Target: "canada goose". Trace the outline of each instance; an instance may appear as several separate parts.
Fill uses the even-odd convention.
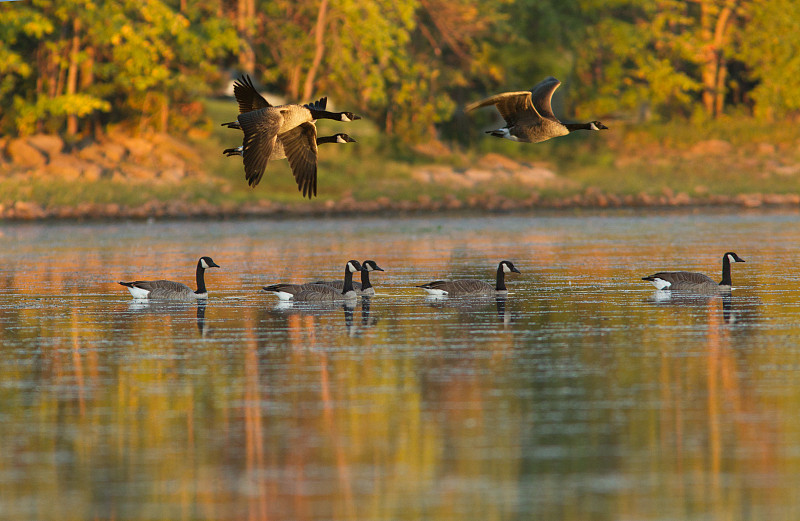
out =
[[[338,133],[330,136],[318,137],[316,139],[317,145],[328,143],[344,143],[357,142],[356,140],[345,133]],[[286,157],[282,141],[278,140],[269,159],[271,161],[285,159]],[[243,153],[243,146],[223,150],[223,154],[229,157],[237,155],[242,157]]]
[[[385,271],[379,267],[375,261],[371,260],[366,260],[362,263],[361,278],[361,283],[353,282],[353,286],[356,292],[360,296],[371,296],[375,295],[375,291],[370,281],[369,274],[370,271]],[[314,284],[321,284],[329,286],[341,291],[343,288],[344,281],[340,280],[336,280],[334,281],[318,281]]]
[[[274,293],[282,300],[306,301],[305,302],[337,300],[355,298],[357,294],[353,287],[352,277],[354,272],[362,271],[362,266],[357,260],[351,260],[346,263],[342,288],[341,290],[322,284],[311,283],[301,284],[292,284],[280,283],[263,287],[263,290]]]
[[[658,290],[669,290],[690,291],[700,293],[707,293],[726,292],[731,290],[731,262],[746,262],[733,252],[727,252],[723,255],[722,262],[722,280],[718,283],[706,275],[701,273],[681,271],[677,272],[659,272],[649,276],[641,278],[643,280],[650,281]]]
[[[562,123],[554,114],[551,107],[551,99],[554,92],[562,82],[551,76],[541,81],[530,91],[509,92],[498,94],[466,106],[465,110],[469,112],[484,106],[495,105],[506,123],[506,127],[486,132],[496,137],[505,138],[513,141],[537,143],[552,138],[566,135],[576,130],[600,130],[609,128],[598,121],[593,121],[586,123]]]
[[[262,106],[266,101],[253,87],[246,75],[234,90],[241,112],[237,119],[240,127],[244,134],[243,143],[243,158],[246,179],[252,188],[259,183],[278,140],[282,142],[283,147],[299,189],[310,198],[316,195],[317,155],[316,128],[312,121],[319,119],[329,119],[343,121],[353,121],[361,118],[351,112],[332,112],[317,108],[322,100],[314,104],[304,105],[291,104],[276,106]],[[245,110],[254,107],[261,107],[251,110]]]
[[[182,283],[165,280],[124,282],[119,282],[119,284],[127,287],[133,298],[140,299],[189,300],[207,299],[208,295],[204,280],[204,272],[206,269],[219,267],[209,256],[202,256],[197,263],[196,273],[197,291],[192,291],[190,287]]]
[[[234,95],[239,107],[239,112],[242,113],[273,106],[258,92],[249,76],[245,75],[239,80],[234,80]],[[323,97],[319,101],[303,105],[308,108],[313,108],[317,110],[325,110],[327,105],[327,97]],[[234,129],[242,129],[238,121],[224,123],[221,125]]]
[[[496,285],[494,286],[482,281],[473,279],[464,279],[449,281],[434,281],[417,287],[422,288],[431,295],[442,296],[495,295],[508,293],[505,284],[505,273],[520,273],[518,269],[509,261],[503,260],[498,265],[496,277]]]

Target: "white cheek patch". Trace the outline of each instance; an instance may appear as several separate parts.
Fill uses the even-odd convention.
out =
[[[670,287],[671,286],[671,282],[665,280],[660,278],[656,278],[650,282],[659,290],[666,289]]]
[[[352,263],[348,262],[347,267],[348,265],[348,269],[350,272],[354,272],[358,271]]]
[[[349,117],[345,114],[341,114],[341,121],[345,122],[349,122],[351,121]]]
[[[590,130],[598,131],[599,129],[594,122],[591,122],[590,125]]]
[[[201,259],[201,267],[204,269],[208,269],[209,267],[205,260],[203,259]]]
[[[439,289],[435,289],[423,288],[428,294],[436,296],[443,296],[448,295],[448,292],[444,290]]]
[[[345,143],[347,142],[341,135],[337,135],[337,143]]]
[[[503,264],[503,271],[506,273],[510,273],[511,271],[510,267],[506,264]]]
[[[729,262],[737,262],[732,255],[729,254],[728,257]]]

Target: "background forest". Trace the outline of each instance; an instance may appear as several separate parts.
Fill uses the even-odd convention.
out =
[[[203,113],[197,102],[204,96],[221,91],[225,82],[242,71],[253,75],[268,91],[284,94],[287,100],[304,101],[323,94],[372,118],[387,133],[411,142],[451,133],[460,106],[487,92],[527,88],[551,73],[562,80],[575,117],[647,119],[714,118],[728,111],[761,118],[783,118],[800,110],[800,2],[796,0],[526,0],[488,2],[476,0],[114,0],[29,0],[0,4],[0,121],[4,133],[60,132],[69,135],[101,131],[110,121],[135,120],[138,126],[177,131],[195,125]]]
[[[220,134],[218,124],[236,115],[231,101],[216,101],[242,73],[250,74],[273,101],[302,102],[328,95],[333,106],[357,112],[374,126],[349,127],[357,138],[365,135],[384,149],[369,149],[358,139],[363,156],[428,148],[428,157],[442,158],[441,150],[509,153],[553,158],[560,164],[583,156],[594,162],[594,172],[569,169],[581,190],[600,178],[599,168],[631,166],[619,153],[625,149],[650,154],[643,142],[678,144],[719,137],[738,148],[743,142],[768,144],[759,152],[797,148],[794,123],[800,111],[800,0],[494,0],[75,0],[25,0],[0,4],[0,135],[9,138],[39,134],[59,134],[68,148],[101,139],[116,129],[131,135],[154,133],[180,137],[228,136],[224,146],[236,145],[230,134]],[[493,110],[465,116],[463,105],[491,93],[529,88],[549,74],[563,81],[554,101],[555,112],[568,121],[600,119],[613,131],[571,142],[602,142],[616,157],[605,157],[594,147],[583,155],[559,143],[522,147],[489,139],[481,132],[494,116]],[[681,189],[696,179],[679,177],[655,186],[650,179],[660,173],[654,172],[628,185],[598,184],[601,190]],[[697,190],[755,191],[756,185],[721,178]],[[796,181],[783,173],[772,192],[796,191]],[[794,174],[795,156],[774,167]],[[241,165],[222,164],[217,170],[229,168],[239,182]],[[625,129],[646,133],[648,137],[626,135]],[[643,160],[633,165],[640,170],[652,166]],[[340,150],[324,154],[335,162]]]

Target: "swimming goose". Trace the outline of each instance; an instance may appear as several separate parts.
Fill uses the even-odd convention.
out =
[[[338,133],[330,136],[317,137],[316,140],[317,145],[328,143],[344,143],[357,142],[356,140],[345,133]],[[284,150],[282,141],[278,140],[269,159],[271,161],[285,159],[286,155]],[[223,154],[229,157],[237,155],[242,157],[243,153],[243,146],[223,150]]]
[[[353,282],[353,286],[356,292],[360,296],[371,296],[375,295],[375,291],[370,281],[369,274],[370,271],[385,271],[379,267],[375,261],[371,260],[366,260],[362,263],[361,278],[361,283]],[[329,286],[341,291],[344,283],[341,279],[334,281],[318,281],[314,284],[321,284]]]
[[[153,299],[176,300],[188,301],[202,299],[207,299],[208,295],[204,280],[204,272],[206,269],[219,267],[209,256],[202,256],[197,263],[196,273],[197,291],[193,291],[190,287],[182,283],[165,280],[145,281],[119,282],[119,284],[127,287],[134,299]]]
[[[731,278],[731,262],[746,262],[733,252],[727,252],[723,255],[722,262],[722,280],[718,283],[706,275],[701,273],[681,271],[677,272],[661,272],[642,278],[642,280],[650,281],[658,290],[669,290],[690,291],[700,293],[706,293],[727,292],[731,290],[732,283]]]
[[[328,301],[354,298],[358,296],[353,287],[352,277],[354,273],[363,269],[360,263],[355,260],[351,260],[346,263],[343,284],[341,290],[322,284],[311,283],[301,284],[292,284],[280,283],[263,287],[264,291],[273,292],[278,296],[280,300],[289,300],[310,302],[311,301]]]
[[[495,295],[508,293],[505,284],[505,274],[513,272],[520,273],[518,269],[510,261],[504,260],[499,263],[497,270],[495,287],[481,280],[469,279],[462,279],[450,281],[434,281],[417,287],[422,288],[431,295],[442,296]]]
[[[562,82],[551,76],[541,81],[530,91],[509,92],[498,94],[466,106],[465,110],[469,112],[484,106],[495,105],[506,123],[506,127],[486,132],[496,137],[508,139],[513,141],[534,143],[544,141],[552,138],[566,135],[576,130],[600,130],[609,128],[598,121],[593,121],[586,123],[562,123],[554,114],[551,107],[551,99],[554,92]]]
[[[251,187],[256,186],[260,181],[278,140],[282,142],[283,147],[299,189],[310,198],[316,195],[317,155],[316,128],[312,121],[319,119],[329,119],[341,121],[353,121],[361,118],[350,112],[331,112],[318,108],[323,100],[314,104],[304,105],[291,104],[276,106],[261,106],[267,101],[253,88],[248,76],[244,77],[239,89],[234,89],[241,112],[237,119],[240,127],[244,134],[243,145],[243,158],[246,179]]]

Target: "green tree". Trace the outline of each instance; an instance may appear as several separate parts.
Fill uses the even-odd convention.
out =
[[[7,57],[8,71],[0,87],[0,96],[5,106],[12,108],[3,114],[2,125],[22,134],[38,130],[61,131],[75,135],[81,120],[87,124],[98,121],[98,113],[107,113],[106,122],[138,118],[140,127],[167,130],[171,112],[179,125],[187,117],[186,107],[196,103],[197,97],[209,92],[210,82],[218,73],[217,63],[227,54],[237,49],[238,39],[231,24],[218,16],[220,3],[195,1],[129,0],[118,1],[102,0],[32,0],[0,5],[0,29],[4,36],[0,52]]]
[[[800,110],[800,20],[800,3],[795,0],[762,0],[754,3],[748,22],[745,26],[740,56],[751,72],[751,76],[758,83],[749,94],[753,101],[756,115],[772,119]]]

